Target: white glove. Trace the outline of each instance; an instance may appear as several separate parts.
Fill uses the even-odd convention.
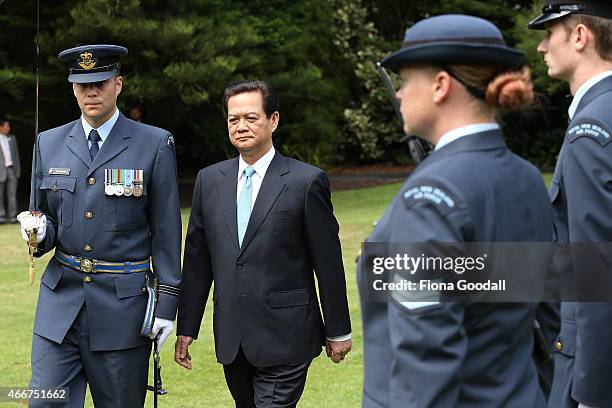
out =
[[[173,321],[157,317],[155,317],[153,327],[150,336],[151,339],[158,337],[157,344],[158,342],[158,351],[160,350],[167,339],[172,332],[174,327]]]
[[[43,241],[45,237],[46,233],[46,225],[47,227],[46,216],[43,214],[36,216],[32,215],[29,211],[25,211],[18,214],[17,219],[21,225],[21,234],[23,239],[27,242],[29,242],[27,233],[37,229],[37,244]]]

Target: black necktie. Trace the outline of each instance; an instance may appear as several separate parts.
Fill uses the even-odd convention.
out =
[[[92,162],[99,151],[99,147],[98,142],[101,141],[101,137],[95,129],[92,129],[88,137],[91,143],[91,146],[89,150]]]

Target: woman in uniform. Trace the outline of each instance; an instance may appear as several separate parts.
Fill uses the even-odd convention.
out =
[[[383,66],[399,74],[402,86],[397,93],[406,134],[418,134],[435,148],[408,178],[385,212],[368,241],[386,243],[550,242],[553,237],[551,208],[545,186],[537,168],[512,153],[505,144],[496,116],[501,110],[513,110],[530,105],[533,98],[533,86],[521,52],[507,46],[499,29],[484,19],[462,15],[442,15],[418,22],[407,31],[401,49],[382,60]],[[363,407],[442,408],[459,407],[546,407],[533,358],[533,326],[536,303],[517,303],[443,302],[439,298],[413,299],[391,295],[385,303],[369,302],[371,286],[362,268],[358,268],[364,330],[365,372]]]

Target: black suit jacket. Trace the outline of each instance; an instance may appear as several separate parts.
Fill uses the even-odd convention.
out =
[[[348,334],[351,330],[337,221],[334,217],[328,178],[322,170],[299,161],[285,157],[276,152],[264,178],[252,211],[242,247],[238,246],[236,204],[238,158],[221,162],[201,170],[197,178],[185,247],[181,301],[179,308],[177,334],[197,338],[207,299],[213,280],[215,285],[213,294],[215,347],[218,361],[223,364],[232,363],[241,344],[248,360],[255,366],[267,366],[307,361],[319,355],[325,338]],[[325,326],[322,319],[315,286],[316,273]]]

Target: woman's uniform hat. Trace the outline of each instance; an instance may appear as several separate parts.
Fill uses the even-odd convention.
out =
[[[415,24],[406,31],[401,49],[387,56],[382,62],[383,66],[397,73],[403,66],[418,64],[436,64],[443,65],[455,64],[478,65],[496,65],[511,70],[518,70],[524,63],[524,54],[520,51],[507,46],[500,30],[492,23],[484,19],[472,16],[451,14],[438,16],[425,19]]]
[[[74,83],[90,83],[104,81],[109,79],[119,74],[120,70],[120,64],[119,59],[128,54],[127,48],[115,45],[85,45],[61,51],[58,57],[61,60],[70,62],[68,81]]]
[[[532,29],[541,30],[545,29],[547,23],[572,14],[581,14],[612,19],[612,2],[608,0],[604,1],[600,0],[582,1],[554,0],[546,0],[542,10],[542,14],[528,24],[528,28]]]

